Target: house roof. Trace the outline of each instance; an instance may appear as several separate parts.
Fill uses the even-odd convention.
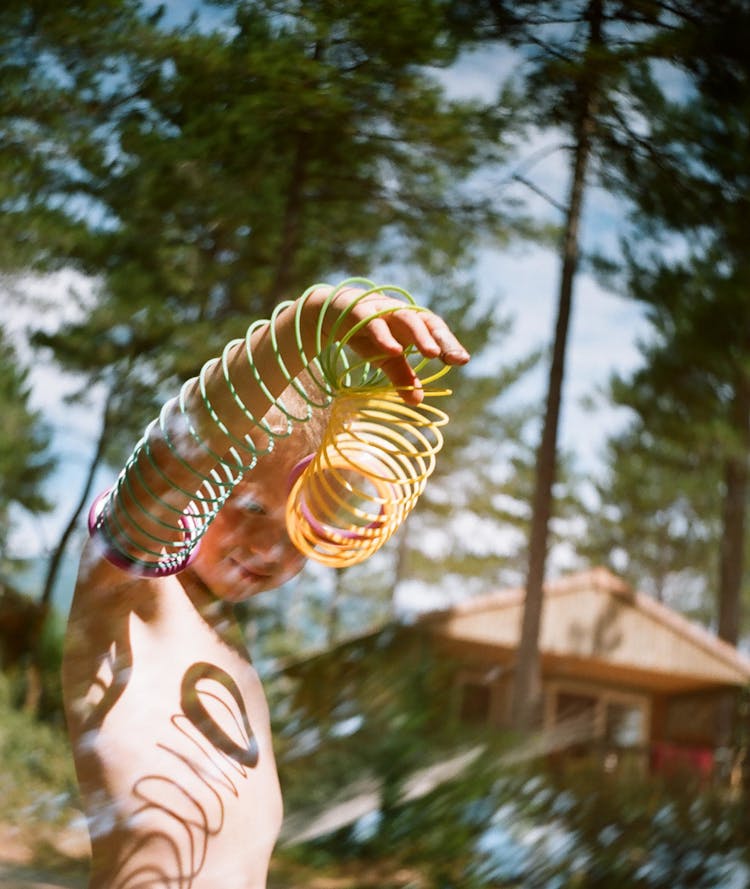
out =
[[[541,663],[546,673],[562,673],[589,679],[614,680],[634,686],[674,692],[721,686],[742,686],[750,683],[750,661],[731,645],[647,595],[636,591],[606,568],[597,568],[545,584],[540,636]],[[518,645],[525,592],[523,588],[502,590],[468,600],[444,611],[431,612],[422,619],[433,632],[464,651],[482,652],[487,657],[511,657]]]

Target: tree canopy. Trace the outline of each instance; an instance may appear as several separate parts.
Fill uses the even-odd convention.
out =
[[[78,396],[101,415],[81,505],[99,465],[117,466],[167,393],[271,306],[317,280],[354,273],[403,275],[451,319],[486,364],[457,382],[454,416],[441,470],[413,522],[426,534],[456,504],[496,529],[513,525],[525,543],[531,516],[507,507],[543,492],[529,565],[536,565],[532,587],[543,579],[551,516],[564,505],[551,497],[563,480],[556,438],[565,356],[565,323],[551,365],[546,444],[533,471],[528,438],[519,438],[531,415],[512,413],[498,397],[531,363],[522,359],[515,367],[488,360],[503,350],[497,305],[476,305],[469,271],[478,246],[529,233],[528,219],[481,185],[485,171],[517,161],[524,126],[556,133],[570,163],[570,189],[560,232],[562,323],[585,252],[577,233],[587,185],[595,180],[637,207],[637,237],[630,242],[618,288],[647,305],[656,338],[643,352],[650,370],[611,394],[634,408],[639,397],[652,413],[643,421],[673,459],[679,449],[713,456],[710,482],[728,490],[745,445],[738,396],[742,388],[742,322],[744,283],[742,218],[746,199],[745,141],[746,63],[738,37],[746,26],[744,4],[638,3],[495,3],[424,0],[403,6],[372,0],[347,10],[335,3],[224,2],[202,4],[187,21],[175,25],[163,9],[133,0],[5,5],[0,18],[4,190],[0,207],[4,238],[0,261],[6,271],[74,266],[94,281],[91,302],[77,319],[38,333],[34,342],[81,383]],[[434,73],[453,65],[465,48],[489,42],[517,53],[514,90],[501,83],[492,102],[450,99]],[[439,569],[497,578],[497,555],[472,552],[457,536]],[[394,578],[408,562],[429,579],[437,564],[407,538],[394,562]],[[630,539],[641,574],[664,569],[645,556],[647,535]],[[612,446],[624,470],[637,441],[635,426]],[[671,487],[654,451],[648,456],[654,491]],[[683,75],[683,92],[674,95],[659,81],[666,68]],[[460,481],[468,452],[477,456],[471,484]],[[504,436],[511,442],[499,473],[492,461]],[[712,529],[718,522],[691,498],[691,509]],[[623,478],[609,489],[610,501],[628,488]],[[523,563],[522,542],[511,556],[514,571]],[[723,563],[737,567],[738,539]],[[673,262],[676,241],[690,246]]]
[[[660,451],[671,450],[674,464],[701,475],[702,486],[674,477],[671,499],[683,502],[684,527],[697,527],[690,515],[701,517],[704,530],[714,525],[714,568],[704,567],[707,588],[717,589],[716,622],[720,636],[736,644],[740,634],[742,593],[747,584],[748,454],[750,450],[750,376],[748,372],[750,316],[750,273],[745,246],[745,220],[750,194],[747,163],[750,129],[746,112],[750,98],[750,68],[737,43],[737,34],[747,34],[750,23],[746,3],[707,4],[698,17],[685,10],[670,60],[685,74],[680,88],[669,93],[660,86],[655,69],[644,66],[634,72],[631,84],[634,110],[644,132],[635,152],[617,150],[609,182],[632,201],[632,235],[626,238],[619,287],[645,306],[653,335],[642,347],[644,366],[628,378],[613,381],[612,398],[633,410],[645,433],[639,445],[655,468],[660,465]]]
[[[216,3],[219,16],[207,26],[197,17],[178,27],[138,4],[114,3],[101,13],[100,27],[117,30],[117,38],[99,56],[89,43],[89,31],[99,19],[83,4],[81,32],[68,48],[50,10],[45,11],[43,38],[60,58],[53,84],[72,109],[56,132],[62,163],[42,165],[50,188],[39,196],[38,208],[56,205],[69,238],[64,259],[97,279],[90,303],[82,315],[34,338],[66,372],[80,376],[79,398],[101,412],[100,433],[81,495],[54,554],[45,594],[49,596],[62,553],[89,496],[93,477],[102,462],[117,466],[165,395],[257,317],[267,316],[280,298],[295,296],[316,279],[399,268],[411,283],[432,280],[435,306],[448,311],[479,352],[490,337],[492,308],[475,317],[476,331],[466,323],[471,296],[450,295],[480,238],[507,237],[511,207],[500,206],[469,182],[474,173],[508,155],[515,104],[510,92],[497,103],[448,100],[433,71],[454,61],[460,45],[447,25],[445,4],[426,2],[397,7],[375,1],[346,12],[334,4]]]
[[[12,510],[20,508],[35,513],[47,511],[51,505],[42,493],[42,484],[53,469],[53,462],[49,454],[49,432],[39,411],[30,406],[31,389],[28,379],[28,369],[22,365],[17,351],[5,333],[0,329],[0,412],[3,418],[0,434],[0,571],[7,574],[12,566],[7,561],[12,554],[8,551]]]

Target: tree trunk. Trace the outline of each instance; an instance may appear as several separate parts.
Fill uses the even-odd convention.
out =
[[[722,509],[722,533],[720,551],[718,606],[718,634],[721,639],[733,645],[738,643],[741,624],[742,583],[744,570],[744,558],[747,496],[748,492],[748,465],[747,448],[739,453],[729,456],[724,464],[724,495]],[[729,781],[733,758],[733,731],[736,715],[736,699],[731,695],[725,695],[720,701],[718,711],[718,736],[717,743],[720,753],[718,760],[718,775],[725,781]],[[750,406],[747,399],[740,393],[735,404],[737,420],[742,423],[740,427],[745,443],[750,439]]]
[[[343,595],[343,581],[346,568],[335,568],[333,571],[333,583],[331,595],[327,608],[326,619],[326,645],[327,649],[333,648],[339,640],[340,626],[340,606]]]
[[[396,612],[396,598],[399,587],[403,581],[409,577],[410,563],[409,529],[407,525],[400,528],[398,533],[390,600],[389,607],[389,618],[394,619]]]
[[[740,626],[740,613],[745,537],[745,507],[748,489],[748,476],[746,460],[741,458],[731,458],[726,461],[724,469],[725,488],[722,511],[722,535],[720,551],[719,591],[718,614],[718,636],[734,646],[738,643]]]
[[[552,508],[552,490],[556,473],[558,428],[573,285],[579,258],[579,231],[592,136],[596,121],[596,99],[597,85],[590,74],[582,84],[581,108],[575,132],[574,163],[563,238],[561,273],[554,343],[549,373],[546,406],[541,439],[537,454],[535,488],[533,500],[525,601],[512,695],[512,721],[517,730],[527,730],[537,722],[541,714],[541,678],[539,642],[548,539],[548,529]],[[602,0],[591,0],[587,13],[589,24],[589,47],[596,47],[602,42]]]
[[[42,591],[40,602],[47,609],[50,605],[64,555],[70,540],[79,522],[80,517],[89,501],[95,475],[101,461],[109,436],[111,402],[113,397],[113,389],[108,392],[105,402],[99,435],[94,454],[90,462],[83,488],[79,499],[59,539],[56,547],[50,559]]]
[[[750,448],[750,391],[744,392],[740,386],[735,398],[734,411],[735,428],[743,443],[738,452],[726,458],[724,469],[724,495],[722,511],[722,533],[720,555],[718,615],[718,636],[734,646],[738,642],[741,623],[741,600],[744,566],[746,511],[749,484],[748,471],[748,452]]]
[[[281,239],[275,275],[268,296],[268,301],[271,308],[282,299],[291,297],[288,291],[292,277],[293,262],[299,245],[301,216],[308,155],[305,138],[300,135],[296,147],[282,225]]]

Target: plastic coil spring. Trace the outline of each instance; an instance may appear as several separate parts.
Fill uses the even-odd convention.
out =
[[[363,561],[383,545],[401,525],[416,503],[435,467],[436,455],[443,445],[442,427],[448,422],[448,415],[425,401],[418,406],[407,405],[395,391],[372,393],[340,394],[334,401],[331,415],[321,447],[292,481],[286,512],[287,530],[294,545],[309,558],[333,567],[346,567]]]
[[[331,405],[331,416],[322,444],[294,479],[287,506],[287,526],[291,539],[303,553],[325,564],[341,566],[359,563],[385,543],[412,510],[435,466],[435,456],[444,443],[440,429],[448,420],[447,415],[427,402],[431,397],[449,394],[449,390],[428,389],[429,385],[450,369],[442,364],[431,376],[423,371],[430,362],[411,347],[405,354],[421,380],[426,401],[418,406],[407,405],[375,360],[363,361],[348,348],[349,341],[371,320],[395,311],[424,311],[404,289],[351,278],[332,288],[318,316],[314,355],[306,355],[302,344],[301,313],[306,300],[319,285],[309,288],[297,302],[295,324],[298,353],[313,382],[310,392],[288,372],[276,343],[276,318],[291,302],[279,304],[269,320],[251,323],[243,340],[228,342],[221,356],[205,363],[197,379],[206,412],[231,442],[227,454],[213,453],[193,424],[185,395],[196,380],[186,381],[176,401],[168,402],[141,438],[112,488],[93,503],[89,518],[90,532],[98,537],[108,559],[122,568],[148,577],[176,573],[188,565],[202,536],[239,481],[254,467],[258,457],[273,449],[275,441],[291,434],[296,423],[308,421],[313,411]],[[267,390],[255,365],[252,347],[253,332],[267,325],[280,370],[306,405],[300,417]],[[228,353],[244,346],[248,370],[266,396],[269,408],[274,405],[286,420],[285,430],[272,429],[261,416],[255,417],[242,402],[228,370]],[[220,366],[227,389],[247,420],[247,434],[233,438],[207,397],[206,376]],[[178,488],[163,471],[152,450],[157,442],[195,476],[195,488]],[[361,301],[381,293],[397,299],[399,303],[365,317],[347,330],[349,315]],[[362,293],[340,312],[324,340],[323,329],[326,313],[342,290],[356,286]],[[143,468],[162,478],[167,488],[190,499],[187,509],[172,506],[170,493],[160,494],[147,485]],[[191,453],[208,453],[216,463],[207,473],[194,468]],[[267,445],[259,451],[253,436],[260,429]],[[129,528],[138,529],[151,543],[133,540]],[[146,533],[144,523],[146,517],[161,530]],[[188,448],[177,444],[187,434]]]

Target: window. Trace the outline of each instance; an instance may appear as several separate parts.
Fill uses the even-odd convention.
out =
[[[574,719],[584,721],[590,721],[593,727],[596,711],[597,699],[594,695],[578,694],[561,691],[556,695],[555,722],[560,722]]]
[[[642,707],[615,701],[608,701],[605,706],[605,719],[604,734],[607,744],[620,748],[636,747],[645,744],[644,711]]]
[[[602,741],[608,746],[619,748],[641,747],[647,743],[649,710],[647,699],[638,695],[621,692],[606,688],[574,683],[555,683],[550,683],[546,722],[548,728],[554,726],[565,727],[572,742]]]

